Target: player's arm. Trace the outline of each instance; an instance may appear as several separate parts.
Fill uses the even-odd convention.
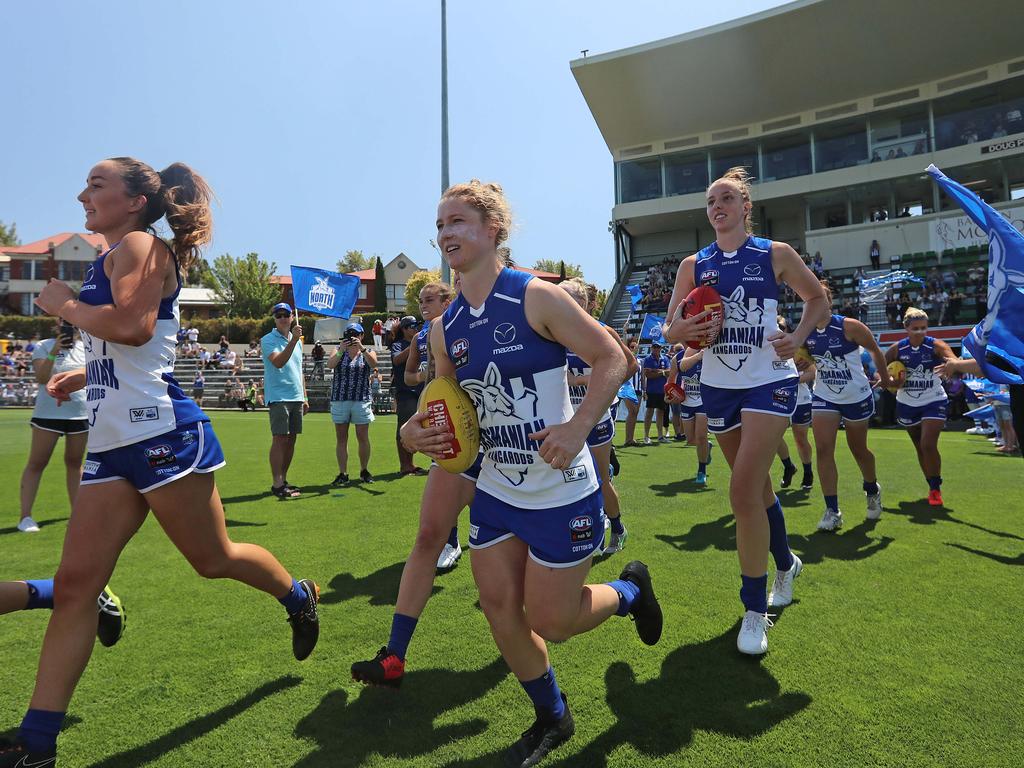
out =
[[[70,393],[84,388],[86,384],[86,368],[79,368],[54,374],[46,384],[46,392],[57,401],[59,406],[62,402],[70,401]]]
[[[844,334],[846,339],[866,349],[870,355],[877,371],[879,386],[888,388],[894,384],[888,372],[886,360],[873,334],[867,326],[854,318],[844,318]]]
[[[414,387],[424,381],[421,377],[419,369],[420,365],[420,357],[418,340],[414,340],[407,351],[403,373],[404,383],[410,387]]]
[[[685,299],[695,286],[695,272],[696,254],[684,258],[678,269],[667,315],[667,320],[662,329],[663,337],[670,343],[684,343],[700,337],[709,331],[712,324],[704,319],[710,314],[705,311],[686,319],[682,317]]]
[[[594,318],[584,312],[574,300],[558,287],[539,280],[530,280],[524,296],[524,309],[528,323],[537,333],[566,347],[571,345],[578,355],[590,363],[592,371],[587,393],[572,418],[566,424],[552,425],[531,435],[530,439],[543,441],[539,453],[547,463],[565,466],[578,455],[589,432],[607,413],[628,368],[626,355]]]
[[[433,459],[441,458],[451,447],[451,442],[454,436],[443,426],[424,427],[423,423],[428,417],[427,412],[416,412],[400,429],[399,436],[404,447],[411,452],[421,452]],[[455,377],[455,368],[450,359],[445,348],[443,323],[432,323],[429,338],[430,352],[433,358],[437,377],[447,376]]]
[[[956,359],[956,356],[947,342],[939,339],[934,339],[933,348],[933,353],[936,358],[943,362]]]
[[[816,377],[816,367],[813,363],[805,366],[799,373],[798,381],[803,384],[812,385]]]
[[[686,372],[703,359],[704,349],[696,350],[688,347],[684,353],[683,359],[679,361],[678,368],[681,372]]]
[[[884,354],[884,358],[887,364],[896,361],[898,358],[898,343],[894,343],[886,349]]]
[[[790,286],[804,302],[800,323],[792,333],[779,332],[767,337],[772,342],[779,359],[790,359],[821,320],[828,316],[828,307],[823,288],[817,278],[791,246],[785,243],[773,242],[771,256],[777,282],[784,282]]]
[[[112,304],[93,306],[79,301],[69,287],[61,281],[52,278],[39,294],[36,304],[46,312],[63,318],[68,322],[105,341],[133,346],[141,346],[153,337],[166,275],[173,262],[170,252],[162,242],[144,232],[131,232],[122,239],[119,246],[108,254],[108,261],[111,265],[110,281],[113,300]]]
[[[948,358],[934,368],[936,374],[943,378],[947,378],[956,373],[962,373],[971,374],[976,376],[983,377],[984,375],[980,365],[976,359]]]

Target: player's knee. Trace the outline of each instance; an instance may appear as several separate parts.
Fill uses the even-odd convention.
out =
[[[426,550],[439,552],[450,534],[451,526],[445,527],[435,520],[421,519],[414,546],[415,548],[422,551]]]
[[[208,579],[220,579],[226,577],[230,569],[231,561],[227,553],[219,552],[190,557],[189,561],[193,568],[199,576]]]
[[[41,474],[45,469],[48,463],[48,460],[36,460],[30,458],[26,464],[26,471],[33,474]]]
[[[91,570],[86,564],[62,563],[54,577],[54,603],[63,606],[75,606],[85,604],[94,605],[102,585],[93,589],[93,580],[91,576]]]

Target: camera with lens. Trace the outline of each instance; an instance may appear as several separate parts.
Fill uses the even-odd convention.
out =
[[[62,320],[59,327],[58,336],[59,342],[62,348],[71,348],[73,345],[73,336],[75,328],[72,324]]]
[[[351,328],[345,330],[343,336],[343,341],[347,344],[351,344],[354,339],[360,338],[362,334],[356,329]]]

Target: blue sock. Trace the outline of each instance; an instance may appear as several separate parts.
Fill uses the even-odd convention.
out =
[[[609,517],[612,532],[618,535],[624,534],[624,527],[621,521],[621,517],[620,516],[616,517]]]
[[[927,480],[930,490],[935,491],[939,491],[941,487],[942,479],[940,476],[934,476],[932,477],[928,477]]]
[[[25,609],[27,610],[38,609],[52,609],[54,604],[53,593],[53,579],[46,579],[44,580],[26,580],[29,592],[28,602]]]
[[[827,508],[834,511],[838,511],[838,495],[824,495],[824,500]]]
[[[698,473],[701,474],[706,473],[707,465],[707,463],[702,462],[698,462]]]
[[[770,530],[770,536],[769,547],[775,561],[777,569],[781,571],[788,571],[793,566],[793,557],[788,543],[788,539],[783,511],[778,497],[776,497],[774,504],[766,509]]]
[[[786,458],[782,460],[784,468],[788,471],[795,471],[795,466],[791,460],[791,458]]]
[[[639,587],[631,581],[625,580],[615,580],[606,584],[615,589],[619,597],[619,607],[615,613],[619,616],[627,616],[632,605],[639,593]]]
[[[561,692],[556,681],[553,670],[550,666],[546,673],[540,677],[530,681],[519,681],[530,698],[538,712],[547,715],[556,720],[561,719],[565,712],[565,705],[561,697]]]
[[[813,475],[813,469],[811,463],[804,463],[803,465],[804,473],[807,475]]]
[[[306,590],[300,583],[293,578],[292,588],[287,595],[277,600],[285,607],[290,616],[300,611],[305,607],[308,597]]]
[[[871,482],[865,480],[863,483],[863,490],[869,495],[877,495],[879,492],[879,487],[877,481],[869,481]]]
[[[760,613],[767,613],[767,574],[759,577],[750,577],[741,575],[741,581],[740,598],[746,610],[753,611]]]
[[[31,752],[50,752],[55,751],[57,737],[63,724],[65,713],[29,708],[21,724],[19,732],[19,738]]]
[[[391,632],[387,647],[390,652],[395,654],[401,660],[405,660],[408,647],[418,622],[417,618],[395,612],[393,616]]]
[[[459,546],[458,529],[457,525],[451,529],[449,537],[447,542],[451,547],[456,548]]]

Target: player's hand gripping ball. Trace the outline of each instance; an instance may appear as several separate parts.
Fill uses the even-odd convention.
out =
[[[665,401],[671,404],[681,404],[685,399],[685,390],[679,385],[672,382],[665,383],[664,391]]]
[[[887,369],[890,376],[894,383],[894,386],[889,388],[889,391],[894,392],[903,387],[906,379],[906,365],[897,359],[887,365]]]
[[[470,397],[459,385],[454,377],[436,377],[425,385],[420,398],[418,410],[427,413],[428,417],[422,424],[424,428],[439,426],[446,427],[452,436],[451,447],[444,455],[436,459],[437,464],[447,472],[457,474],[468,470],[477,458],[480,442],[479,425],[476,408]]]
[[[721,296],[713,287],[704,285],[694,288],[687,296],[683,304],[683,317],[688,318],[706,311],[710,313],[703,321],[709,323],[707,332],[701,334],[696,338],[686,340],[687,345],[693,349],[701,349],[711,346],[716,340],[723,321],[723,308]]]
[[[800,346],[794,356],[794,361],[802,371],[807,366],[814,365],[814,358],[810,353],[806,346]],[[803,367],[800,366],[802,362]]]

